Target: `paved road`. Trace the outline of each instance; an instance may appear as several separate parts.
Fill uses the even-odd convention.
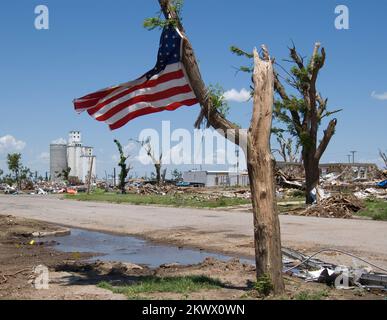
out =
[[[251,253],[252,235],[252,217],[250,213],[244,212],[158,207],[138,206],[63,200],[54,197],[34,196],[14,196],[0,195],[0,214],[8,214],[41,220],[74,227],[129,234],[140,234],[156,239],[173,240],[188,245],[192,244],[221,250],[225,248],[229,251]],[[382,262],[387,266],[387,222],[381,222],[365,220],[348,220],[290,216],[280,216],[283,245],[308,248],[329,247],[343,248],[358,252],[365,253],[370,257]],[[250,251],[243,251],[247,246]]]

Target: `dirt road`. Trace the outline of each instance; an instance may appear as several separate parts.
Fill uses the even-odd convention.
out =
[[[250,213],[244,212],[143,206],[137,206],[63,200],[54,197],[24,196],[12,196],[0,195],[0,214],[11,214],[17,216],[36,219],[79,228],[134,235],[140,235],[153,240],[172,243],[182,246],[189,246],[228,253],[249,256],[253,256],[253,242],[252,217]],[[291,247],[309,253],[321,248],[332,247],[347,250],[361,255],[382,266],[387,267],[387,222],[382,222],[363,220],[348,220],[290,216],[280,216],[283,246]],[[328,255],[329,261],[346,264],[353,264],[353,260],[340,255]]]

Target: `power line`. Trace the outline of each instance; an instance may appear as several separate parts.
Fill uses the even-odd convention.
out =
[[[352,155],[352,163],[355,163],[355,153],[357,153],[356,149],[355,151],[350,151],[350,152]]]

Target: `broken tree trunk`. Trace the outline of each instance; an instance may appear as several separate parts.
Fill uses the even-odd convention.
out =
[[[291,60],[295,65],[291,72],[294,79],[290,81],[291,87],[295,88],[301,98],[294,95],[289,96],[281,82],[278,73],[275,72],[274,79],[275,90],[281,99],[277,101],[286,116],[284,118],[287,125],[291,127],[302,146],[302,154],[304,163],[306,186],[306,203],[311,204],[313,200],[310,194],[311,190],[318,185],[319,179],[319,171],[318,166],[321,158],[334,134],[337,123],[337,119],[331,119],[328,125],[321,140],[318,143],[318,132],[322,119],[340,111],[336,110],[331,112],[327,110],[327,99],[323,99],[317,89],[317,81],[319,73],[325,64],[326,54],[324,47],[320,49],[321,45],[318,41],[314,47],[313,53],[310,64],[304,64],[304,58],[297,51],[295,47],[289,48]],[[268,54],[264,49],[264,56],[267,60]]]
[[[261,60],[256,49],[254,51],[254,72],[253,76],[254,84],[254,103],[252,120],[248,135],[248,143],[247,162],[252,196],[254,219],[254,227],[256,259],[256,273],[258,279],[265,275],[270,277],[273,287],[274,293],[279,294],[284,292],[284,285],[282,273],[282,259],[281,246],[280,227],[275,195],[274,172],[274,167],[275,163],[270,148],[270,141],[272,121],[272,115],[274,88],[274,76],[272,63],[270,60],[266,61]]]
[[[91,188],[92,171],[94,159],[94,158],[92,155],[90,162],[88,175],[87,186],[87,193],[89,196]]]
[[[312,196],[311,192],[312,194],[313,189],[317,187],[319,183],[320,176],[319,165],[319,160],[314,158],[314,154],[306,154],[303,156],[304,162],[303,162],[305,173],[305,186],[306,200],[306,204],[313,204],[315,200]]]
[[[273,97],[273,70],[271,62],[260,61],[256,68],[263,78],[258,81],[256,100],[252,125],[248,139],[246,132],[220,114],[213,106],[206,87],[202,78],[193,49],[187,37],[181,22],[169,0],[158,0],[164,15],[166,19],[173,19],[180,31],[184,36],[182,61],[194,92],[201,106],[201,113],[212,127],[217,130],[232,142],[241,147],[250,160],[248,167],[251,182],[250,184],[254,206],[254,229],[256,248],[256,258],[257,280],[265,275],[269,276],[272,282],[274,293],[281,294],[284,290],[284,285],[282,273],[282,263],[281,246],[279,222],[276,209],[273,172],[273,164],[271,156],[263,157],[266,152],[270,153],[269,143],[272,117]],[[249,153],[247,144],[253,147]],[[261,133],[264,137],[258,137]]]
[[[161,176],[161,165],[160,163],[156,163],[154,164],[155,168],[156,176],[156,181],[158,185],[160,185],[162,181]]]

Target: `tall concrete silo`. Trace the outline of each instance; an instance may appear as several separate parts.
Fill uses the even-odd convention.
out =
[[[61,174],[63,170],[67,169],[68,165],[67,160],[67,145],[65,144],[51,144],[50,147],[50,170],[51,180],[54,181],[59,181],[64,179],[59,177],[58,178],[58,174]]]

